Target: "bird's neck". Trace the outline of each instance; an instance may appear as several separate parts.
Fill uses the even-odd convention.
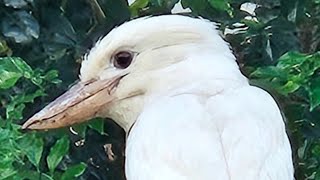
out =
[[[181,94],[196,94],[208,96],[213,96],[222,92],[228,90],[242,86],[249,85],[246,77],[242,75],[235,61],[232,58],[234,57],[219,56],[214,54],[210,55],[203,55],[200,57],[195,57],[191,56],[190,59],[180,62],[170,67],[155,71],[152,75],[147,77],[142,75],[139,76],[139,79],[135,79],[132,83],[137,83],[144,82],[144,85],[138,84],[139,87],[143,86],[145,89],[143,94],[135,96],[122,100],[121,103],[113,105],[112,108],[109,108],[107,114],[116,122],[128,133],[136,120],[145,107],[145,105],[165,96],[173,96]]]

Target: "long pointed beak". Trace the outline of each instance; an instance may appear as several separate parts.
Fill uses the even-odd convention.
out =
[[[96,116],[101,107],[116,100],[117,98],[113,96],[114,89],[116,88],[120,80],[124,76],[119,76],[111,79],[105,80],[94,80],[86,82],[81,82],[77,84],[72,87],[65,93],[59,97],[29,119],[23,124],[22,129],[50,129],[64,127],[69,126],[73,124],[82,122],[90,119]]]

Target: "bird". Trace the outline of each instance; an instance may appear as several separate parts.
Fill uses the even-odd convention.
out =
[[[248,78],[242,74],[230,46],[221,36],[216,23],[199,17],[191,17],[180,15],[160,15],[136,18],[115,28],[97,42],[88,54],[84,56],[79,75],[80,81],[59,97],[29,119],[22,125],[22,129],[33,129],[38,130],[51,129],[69,126],[82,122],[94,117],[110,117],[126,131],[125,168],[125,175],[128,180],[251,180],[294,180],[291,145],[286,132],[284,119],[279,107],[273,97],[266,90],[250,85]]]

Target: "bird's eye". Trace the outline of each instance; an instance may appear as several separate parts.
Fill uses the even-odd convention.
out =
[[[128,67],[131,64],[133,57],[132,53],[125,51],[120,51],[122,52],[118,52],[114,57],[114,63],[113,61],[114,67],[121,69],[124,69]]]

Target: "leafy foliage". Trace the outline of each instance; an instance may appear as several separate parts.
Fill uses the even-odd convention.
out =
[[[274,95],[284,100],[280,101],[280,102],[288,121],[287,122],[290,131],[293,144],[296,149],[296,161],[298,170],[296,174],[304,172],[303,176],[300,174],[303,178],[316,179],[319,177],[318,167],[319,167],[318,153],[319,147],[318,140],[320,130],[318,120],[319,115],[320,95],[319,91],[320,85],[319,73],[320,67],[320,54],[319,52],[309,55],[302,54],[295,52],[289,52],[280,57],[276,66],[271,66],[258,68],[251,74],[252,78],[257,79],[259,85],[267,89],[275,91]]]
[[[53,173],[55,169],[62,159],[64,155],[65,156],[69,150],[69,141],[67,137],[64,137],[60,139],[55,143],[55,145],[51,147],[50,152],[50,153],[47,157],[47,159],[48,167],[51,173]]]
[[[180,0],[137,0],[129,6],[126,0],[111,1],[110,0],[4,0],[0,4],[0,142],[0,179],[124,179],[123,170],[123,162],[124,132],[112,122],[99,119],[70,128],[41,133],[30,132],[26,133],[20,131],[20,124],[34,113],[63,92],[76,80],[81,58],[97,39],[107,33],[114,27],[133,17],[149,15],[169,14]],[[251,79],[251,83],[266,89],[277,99],[285,116],[293,150],[296,172],[296,179],[320,179],[320,121],[320,77],[320,0],[247,0],[181,0],[182,6],[192,11],[183,13],[190,16],[201,16],[218,23],[224,37],[232,46],[242,71]],[[111,147],[116,158],[108,159],[106,147]]]

